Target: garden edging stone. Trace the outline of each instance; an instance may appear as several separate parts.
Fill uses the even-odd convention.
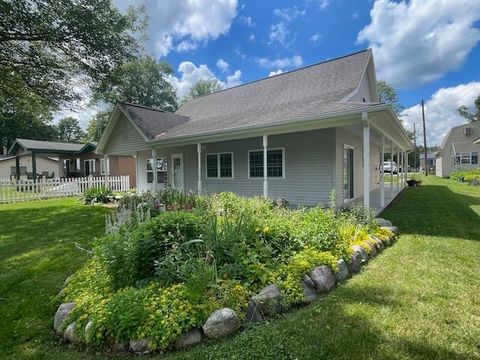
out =
[[[335,273],[335,279],[338,281],[342,281],[348,278],[349,274],[349,270],[347,265],[345,261],[342,259],[341,259],[337,261],[338,271],[339,272]]]
[[[315,288],[317,292],[321,294],[323,293],[327,293],[332,290],[335,285],[335,278],[333,272],[327,266],[323,265],[313,269],[310,273],[311,278],[315,284]]]
[[[64,331],[63,330],[64,323],[66,319],[75,306],[75,303],[71,302],[67,303],[64,303],[59,306],[56,312],[54,320],[54,328],[57,333],[60,334]]]
[[[214,311],[207,319],[205,323],[202,328],[205,335],[209,338],[213,339],[222,337],[227,336],[235,332],[240,328],[241,324],[240,320],[236,313],[232,309],[228,308],[223,308]]]

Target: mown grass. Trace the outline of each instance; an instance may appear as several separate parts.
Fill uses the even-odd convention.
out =
[[[401,229],[402,235],[397,243],[367,265],[361,273],[311,305],[223,341],[207,343],[191,350],[148,357],[163,359],[421,359],[480,359],[480,188],[428,176],[421,187],[406,189],[395,203],[381,215],[390,219]],[[71,243],[79,241],[87,245],[94,232],[101,233],[104,208],[83,208],[67,200],[62,200],[55,205],[55,200],[14,206],[0,206],[0,262],[2,278],[0,286],[0,312],[9,322],[0,321],[0,357],[20,359],[34,358],[57,359],[101,359],[108,355],[63,346],[54,336],[51,325],[55,304],[51,299],[59,290],[63,281],[84,260],[84,255],[75,250]],[[85,222],[92,222],[85,238],[78,233],[79,229],[86,229]],[[21,216],[26,224],[22,226],[14,219]],[[46,229],[40,236],[32,234],[42,228]],[[9,256],[4,254],[4,247],[11,248]],[[52,214],[48,211],[48,204],[52,205]],[[77,220],[79,214],[89,214]],[[58,226],[47,226],[51,222]]]

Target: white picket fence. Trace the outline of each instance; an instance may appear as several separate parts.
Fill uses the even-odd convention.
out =
[[[59,197],[65,197],[79,195],[89,188],[105,186],[110,188],[114,191],[127,191],[130,187],[129,176],[90,177],[90,176],[81,178],[60,178],[50,179],[26,180],[22,179],[18,180],[4,179],[0,178],[0,203],[9,203]]]

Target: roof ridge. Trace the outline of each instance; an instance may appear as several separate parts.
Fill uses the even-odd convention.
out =
[[[141,108],[142,108],[159,112],[165,113],[169,113],[174,114],[173,112],[166,111],[161,109],[153,108],[155,107],[150,107],[143,105],[136,104],[128,102],[122,101],[117,101],[117,103],[127,105],[136,107]]]
[[[288,71],[286,71],[278,75],[265,77],[231,87],[220,90],[213,93],[197,96],[186,102],[187,103],[194,100],[223,92],[234,89],[244,86],[259,82],[264,81],[293,73],[299,71],[316,66],[335,61],[360,54],[364,52],[372,52],[371,48],[367,48],[356,52],[323,61],[304,66]]]
[[[71,145],[85,145],[91,143],[90,141],[84,143],[70,142],[57,141],[45,140],[41,140],[22,138],[16,138],[16,141],[32,141],[50,143],[66,144]]]

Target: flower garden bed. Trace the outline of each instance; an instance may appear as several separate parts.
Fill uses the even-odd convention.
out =
[[[289,210],[259,198],[247,199],[229,193],[207,196],[184,195],[168,189],[162,193],[126,196],[117,211],[107,219],[106,235],[95,242],[91,257],[84,267],[70,277],[61,293],[63,303],[56,312],[54,326],[56,331],[71,342],[116,351],[140,353],[178,349],[199,344],[202,340],[221,338],[296,306],[309,303],[332,290],[337,283],[360,271],[361,266],[391,243],[395,237],[396,229],[388,220],[376,219],[361,207],[343,211],[316,208]]]

